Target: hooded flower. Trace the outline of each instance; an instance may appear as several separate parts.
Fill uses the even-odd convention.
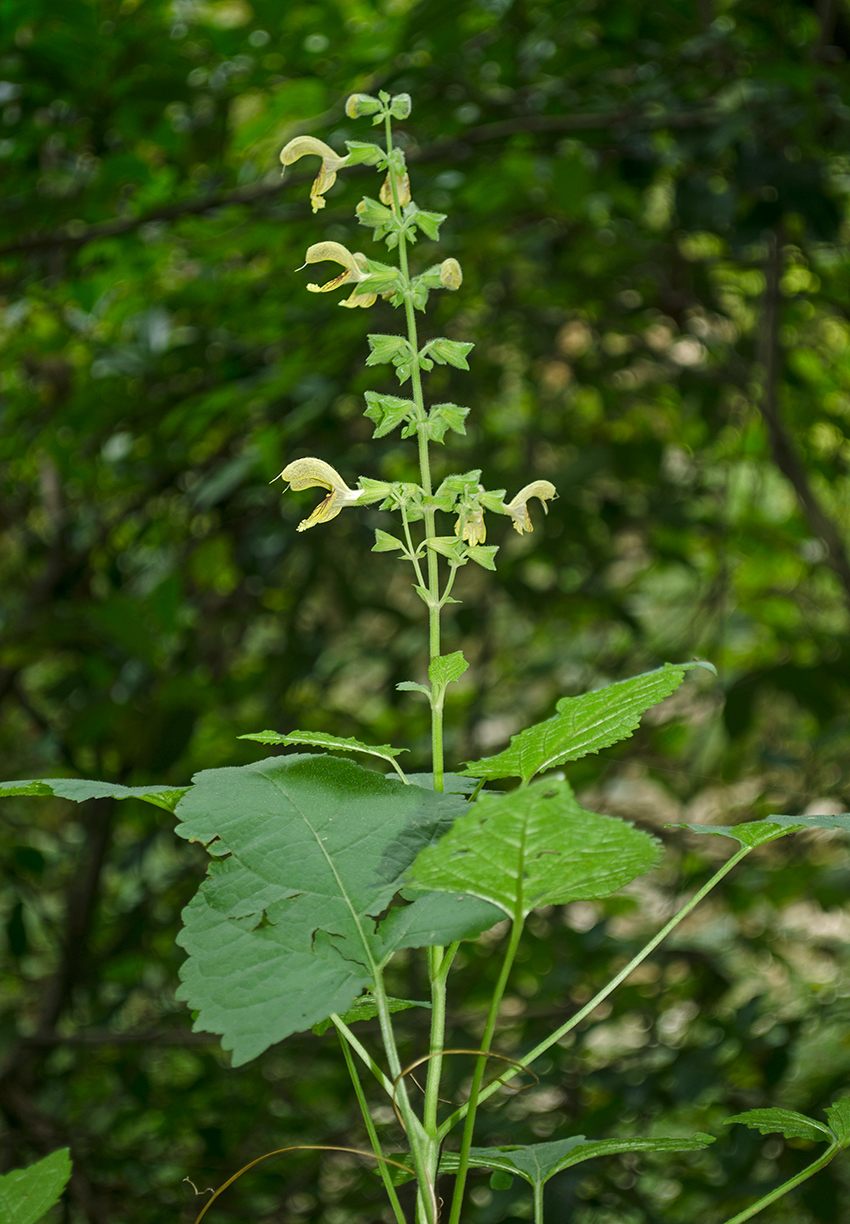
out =
[[[409,175],[406,172],[397,184],[397,190],[399,201],[399,206],[403,208],[412,201]],[[379,193],[379,201],[388,207],[393,207],[393,200],[391,176],[391,172],[386,176]]]
[[[548,514],[548,508],[545,501],[557,498],[557,491],[551,482],[544,480],[537,480],[525,486],[504,508],[506,513],[511,517],[514,528],[521,535],[526,531],[533,532],[533,526],[528,512],[527,503],[533,496],[539,499],[543,507],[544,512]]]
[[[319,139],[308,136],[299,136],[290,141],[281,151],[280,159],[284,167],[291,165],[305,155],[317,155],[323,160],[320,170],[311,188],[310,195],[312,209],[314,213],[325,206],[324,194],[335,182],[338,170],[347,164],[348,156],[340,156],[329,146]]]
[[[320,502],[307,519],[301,521],[296,529],[300,532],[320,523],[328,522],[337,516],[343,508],[359,501],[363,491],[350,489],[334,468],[320,459],[310,457],[293,461],[284,468],[279,477],[288,482],[293,490],[298,491],[313,487],[320,487],[328,490],[328,495]]]
[[[306,253],[305,265],[330,260],[341,264],[345,270],[324,285],[308,284],[307,289],[312,292],[328,292],[342,285],[353,282],[356,284],[368,278],[368,264],[365,256],[361,253],[352,253],[340,243],[329,241],[313,244]],[[339,303],[345,307],[370,306],[376,301],[377,293],[359,295],[355,287],[347,299]]]

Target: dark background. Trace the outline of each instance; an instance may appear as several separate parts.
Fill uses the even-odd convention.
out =
[[[388,305],[350,312],[305,291],[304,249],[325,237],[382,257],[351,217],[360,193],[378,188],[365,170],[342,175],[320,215],[309,213],[307,161],[281,177],[276,153],[296,133],[370,140],[370,124],[343,116],[350,91],[410,91],[415,108],[402,128],[418,204],[449,214],[440,245],[416,247],[415,264],[455,255],[465,268],[461,291],[437,297],[423,331],[476,342],[470,375],[438,368],[428,394],[471,406],[469,432],[436,457],[437,472],[482,467],[489,488],[553,480],[561,497],[527,537],[497,519],[488,541],[501,544],[498,574],[462,571],[445,649],[463,649],[472,666],[447,710],[450,761],[497,748],[562,695],[695,655],[712,660],[720,676],[693,678],[625,744],[569,774],[589,805],[651,826],[849,807],[850,560],[849,11],[842,0],[676,0],[314,0],[3,0],[0,57],[0,379],[0,743],[3,777],[94,776],[130,783],[185,782],[196,769],[258,759],[238,733],[303,727],[410,745],[415,767],[428,763],[424,703],[393,686],[425,672],[423,610],[397,561],[368,554],[380,511],[355,511],[302,536],[294,528],[314,499],[268,483],[291,458],[315,454],[355,477],[413,478],[414,451],[395,436],[371,444],[362,391],[394,389],[387,368],[365,368],[366,333],[399,327]],[[70,1142],[77,1172],[56,1220],[110,1224],[193,1219],[203,1191],[264,1151],[298,1142],[363,1143],[333,1035],[297,1037],[237,1071],[175,1001],[179,912],[204,874],[203,855],[175,840],[167,813],[139,804],[3,801],[0,1129],[5,1170]],[[706,1155],[599,1161],[563,1175],[550,1189],[553,1219],[585,1224],[721,1221],[812,1158],[806,1146],[720,1125],[728,1113],[773,1102],[815,1114],[850,1085],[846,845],[808,834],[759,853],[575,1040],[538,1065],[542,1083],[481,1118],[481,1141],[707,1130],[721,1137]],[[582,904],[538,916],[524,945],[497,1048],[515,1057],[584,1000],[706,873],[725,844],[670,833],[664,868],[605,906]],[[251,1172],[210,1219],[342,1223],[383,1218],[378,1180],[347,1158],[298,1154]],[[797,1223],[850,1221],[847,1165],[844,1158],[762,1219]],[[494,961],[488,940],[464,951],[470,994],[453,982],[451,1041],[468,1046]],[[479,1178],[467,1218],[477,1224],[528,1218],[527,1197]],[[422,998],[422,966],[399,964],[396,991]],[[405,1050],[421,1054],[425,1020],[411,1012]],[[448,1087],[462,1100],[468,1066],[457,1058]]]

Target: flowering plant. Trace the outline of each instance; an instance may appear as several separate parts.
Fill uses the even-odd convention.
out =
[[[409,96],[350,97],[346,114],[383,126],[384,144],[348,140],[346,157],[312,137],[298,136],[280,154],[284,167],[312,154],[322,161],[309,196],[316,213],[340,170],[359,163],[374,166],[383,179],[376,198],[365,196],[356,208],[357,221],[398,258],[391,265],[327,240],[308,247],[305,265],[331,261],[343,270],[311,293],[352,287],[341,305],[369,310],[381,298],[404,312],[404,332],[369,334],[367,366],[391,366],[407,395],[368,391],[365,412],[377,439],[397,429],[417,445],[419,482],[358,477],[355,488],[321,457],[292,457],[279,475],[294,493],[317,487],[326,495],[298,526],[299,532],[330,523],[346,508],[375,505],[399,517],[398,535],[377,528],[373,552],[392,553],[412,570],[413,588],[427,610],[429,653],[428,682],[408,681],[398,687],[423,694],[431,710],[432,769],[426,774],[406,772],[397,759],[405,749],[306,731],[265,731],[242,737],[267,745],[322,749],[275,756],[245,767],[203,770],[186,788],[128,787],[64,779],[3,784],[0,794],[56,794],[71,799],[133,796],[176,812],[178,836],[203,844],[210,856],[209,874],[186,911],[180,941],[188,953],[180,995],[195,1012],[195,1028],[218,1034],[239,1066],[297,1031],[335,1029],[371,1148],[396,1223],[438,1224],[448,1194],[448,1224],[460,1224],[470,1169],[488,1169],[496,1186],[517,1177],[529,1185],[535,1224],[544,1220],[544,1186],[558,1173],[588,1159],[619,1153],[699,1151],[714,1141],[711,1135],[560,1136],[544,1144],[474,1147],[479,1105],[531,1070],[536,1060],[589,1017],[737,864],[759,846],[808,827],[850,830],[850,816],[775,816],[734,826],[690,827],[737,842],[736,851],[613,978],[517,1061],[492,1049],[500,1009],[529,915],[537,908],[608,896],[657,865],[663,847],[657,839],[621,819],[584,810],[560,767],[631,736],[645,711],[670,695],[701,662],[673,663],[581,696],[562,697],[550,719],[519,732],[503,752],[445,771],[442,717],[447,690],[468,668],[462,652],[441,653],[441,615],[454,602],[456,573],[470,563],[493,571],[499,549],[488,540],[487,515],[504,516],[519,534],[532,531],[531,501],[547,510],[556,488],[537,477],[508,500],[505,489],[487,489],[479,469],[450,475],[434,486],[429,448],[464,430],[468,409],[453,403],[426,403],[424,379],[437,363],[468,371],[471,344],[443,337],[420,340],[419,320],[433,291],[459,289],[463,270],[451,255],[416,272],[409,257],[419,238],[438,242],[444,215],[420,209],[414,201],[403,151],[393,139],[393,122],[410,116]],[[474,1050],[445,1048],[446,1008],[451,975],[461,944],[501,925],[502,962]],[[726,1222],[740,1224],[823,1166],[850,1143],[850,1097],[827,1108],[827,1124],[786,1110],[754,1110],[727,1120],[828,1145],[812,1165]],[[430,991],[427,1001],[394,998],[387,989],[386,971],[400,951],[423,949]],[[413,1008],[430,1009],[429,1043],[411,1063],[401,1061],[396,1017]],[[443,1071],[448,1057],[471,1059],[471,1079],[463,1101],[440,1112]],[[380,1133],[358,1067],[365,1068],[397,1119],[396,1131]],[[377,1018],[382,1050],[372,1051],[356,1030],[360,1022]],[[350,754],[370,756],[389,767],[386,774],[350,762]],[[242,1170],[216,1191],[197,1218],[201,1219]],[[413,1092],[419,1067],[425,1068],[421,1107]],[[415,1185],[415,1201],[404,1203],[406,1181]]]

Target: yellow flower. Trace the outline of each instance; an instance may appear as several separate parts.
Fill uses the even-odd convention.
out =
[[[312,292],[328,292],[352,281],[356,285],[368,277],[368,265],[365,255],[359,252],[351,254],[341,243],[326,241],[311,246],[306,253],[305,265],[330,260],[341,264],[345,270],[324,285],[308,284],[307,289]],[[359,295],[355,286],[348,298],[339,304],[350,308],[371,306],[375,302],[377,293]]]
[[[312,209],[314,213],[325,206],[324,194],[335,182],[338,170],[347,164],[348,156],[340,156],[329,146],[319,139],[308,136],[299,136],[290,141],[281,151],[280,160],[284,167],[291,165],[305,155],[316,155],[322,158],[322,165],[310,191]]]
[[[300,532],[318,524],[330,521],[338,515],[343,508],[359,501],[362,495],[362,490],[353,490],[348,487],[335,469],[320,459],[309,457],[294,461],[286,466],[278,477],[288,482],[293,490],[298,491],[313,487],[321,487],[328,490],[328,494],[313,511],[308,518],[300,522],[296,530]]]
[[[412,201],[409,175],[406,173],[397,184],[397,190],[400,208],[404,207]],[[393,201],[391,179],[389,171],[382,185],[379,194],[379,201],[388,207],[393,207]]]
[[[548,514],[548,508],[545,501],[557,498],[556,489],[551,482],[544,480],[537,480],[525,486],[511,501],[505,505],[505,513],[511,517],[514,528],[521,535],[526,531],[533,532],[533,526],[528,512],[527,503],[533,496],[539,499],[543,507],[544,512]]]
[[[461,268],[457,260],[453,258],[449,258],[441,262],[439,276],[441,285],[450,290],[457,290],[462,283],[463,277]]]
[[[471,545],[477,545],[484,544],[486,540],[486,528],[483,511],[480,506],[475,506],[464,515],[459,516],[455,526],[455,533]]]

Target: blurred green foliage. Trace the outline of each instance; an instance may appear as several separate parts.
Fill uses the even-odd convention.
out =
[[[366,316],[304,292],[305,247],[323,238],[373,250],[350,220],[362,176],[345,172],[314,219],[302,174],[279,176],[278,148],[303,131],[339,147],[364,130],[343,116],[348,92],[383,88],[415,98],[405,143],[420,206],[449,213],[439,248],[416,258],[458,257],[465,283],[429,317],[428,328],[476,345],[465,383],[441,367],[434,395],[472,399],[467,438],[453,442],[452,466],[479,467],[510,494],[536,476],[554,481],[561,496],[530,538],[501,527],[498,575],[460,572],[461,607],[445,638],[473,663],[447,710],[450,763],[496,749],[560,698],[669,660],[710,657],[722,679],[691,681],[629,743],[569,772],[590,805],[647,823],[848,807],[850,432],[850,248],[847,229],[850,15],[844,0],[648,0],[168,0],[2,0],[0,286],[0,687],[3,776],[92,775],[128,783],[184,782],[196,768],[257,759],[238,733],[298,727],[408,745],[427,764],[427,713],[394,683],[426,671],[421,606],[392,557],[367,557],[381,512],[351,513],[305,536],[294,532],[309,500],[268,485],[289,459],[318,454],[349,479],[413,474],[410,445],[371,438],[362,392],[394,390],[385,370],[364,370],[365,333],[395,326],[381,302]],[[297,1037],[235,1073],[174,1000],[179,914],[204,869],[196,848],[176,844],[168,814],[142,805],[17,799],[3,806],[2,1169],[19,1166],[70,1142],[75,1170],[59,1220],[100,1224],[194,1217],[201,1192],[264,1151],[292,1143],[361,1141],[333,1034]],[[727,1113],[775,1103],[818,1114],[850,1081],[846,848],[811,834],[765,850],[543,1070],[542,1081],[483,1118],[481,1142],[718,1128]],[[663,869],[607,906],[579,903],[533,920],[496,1048],[517,1057],[627,957],[720,850],[676,836]],[[704,1154],[606,1161],[559,1175],[548,1190],[554,1216],[591,1224],[720,1220],[810,1159],[805,1144],[734,1129]],[[217,1220],[373,1221],[379,1213],[379,1181],[347,1157],[299,1154],[252,1172],[217,1207]],[[848,1173],[842,1158],[764,1220],[848,1222]],[[453,1000],[451,1045],[469,1046],[492,966],[488,939],[464,952],[473,992]],[[483,1177],[474,1194],[475,1224],[527,1217],[520,1189],[491,1191]],[[422,998],[421,968],[400,964],[395,993]],[[425,1031],[410,1012],[408,1051],[418,1056]],[[455,1090],[461,1099],[469,1067],[457,1058]]]

